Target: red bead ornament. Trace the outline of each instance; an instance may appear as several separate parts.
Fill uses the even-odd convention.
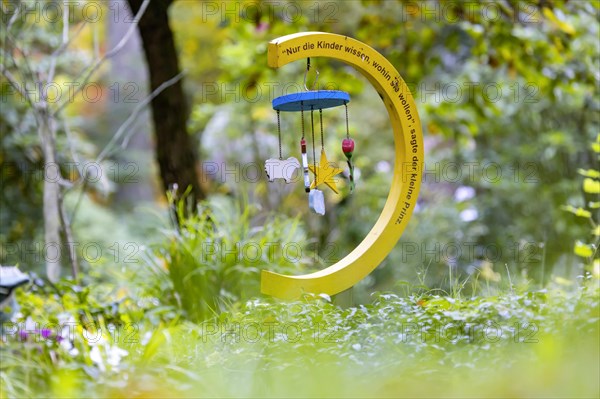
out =
[[[342,142],[342,150],[347,158],[351,158],[354,150],[354,145],[355,147],[354,141],[350,138],[345,138]]]
[[[355,146],[354,140],[349,137],[342,140],[342,150],[347,159],[349,170],[350,191],[353,192],[355,186],[354,179],[354,168],[353,164],[351,160],[353,155],[353,153]]]

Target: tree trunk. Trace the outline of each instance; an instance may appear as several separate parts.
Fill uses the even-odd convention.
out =
[[[152,101],[152,110],[156,143],[156,155],[165,192],[177,186],[178,195],[182,193],[190,186],[191,190],[190,196],[194,202],[204,198],[199,182],[196,143],[188,133],[186,124],[188,111],[183,91],[182,81],[180,80],[167,88]],[[155,90],[164,82],[178,75],[180,71],[173,34],[168,22],[168,8],[173,0],[156,0],[151,2],[146,11],[139,21],[138,27],[142,40],[150,78],[150,91]],[[129,4],[134,14],[139,10],[143,0],[129,0]]]
[[[60,200],[60,187],[59,185],[60,171],[56,162],[55,143],[55,134],[52,117],[48,115],[48,110],[46,108],[37,115],[38,131],[40,138],[44,160],[43,201],[44,233],[44,241],[45,245],[42,251],[45,260],[47,277],[53,283],[59,281],[61,270],[61,240],[60,235],[61,227],[59,198]]]

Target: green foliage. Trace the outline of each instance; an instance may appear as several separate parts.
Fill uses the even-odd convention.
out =
[[[463,176],[457,183],[474,189],[477,195],[453,209],[446,203],[444,212],[457,214],[465,204],[478,211],[477,219],[444,234],[424,237],[409,235],[402,238],[418,243],[453,242],[448,237],[461,236],[459,242],[476,242],[476,253],[494,244],[503,255],[489,260],[502,269],[507,263],[514,273],[525,269],[530,276],[544,284],[554,268],[565,272],[570,261],[562,255],[572,250],[572,239],[582,234],[584,226],[580,221],[564,218],[558,207],[577,191],[576,167],[592,168],[594,164],[586,144],[598,128],[598,87],[594,72],[598,67],[596,40],[598,26],[597,7],[576,3],[545,8],[529,7],[531,22],[519,19],[517,6],[498,6],[500,13],[498,19],[484,18],[486,4],[465,4],[459,22],[454,24],[435,24],[424,16],[411,20],[410,26],[398,24],[397,40],[414,52],[428,58],[421,63],[408,61],[404,52],[396,53],[401,74],[418,87],[415,91],[426,133],[439,138],[429,150],[428,163],[433,166],[437,160],[442,166],[454,163],[462,166]],[[521,242],[538,249],[527,263],[514,255]],[[421,198],[426,205],[435,206],[439,191],[425,189]],[[459,268],[469,273],[479,260],[472,258],[466,262],[459,259]],[[364,24],[365,38],[374,36],[375,25]],[[496,99],[484,87],[499,87],[503,94]],[[451,101],[453,92],[443,91],[460,86],[462,95]],[[442,176],[441,181],[434,181],[434,185],[457,186]],[[498,178],[482,173],[487,167],[502,174]],[[392,13],[381,14],[382,23],[391,23]],[[474,173],[468,174],[464,162],[475,163]],[[447,219],[437,219],[433,230],[448,223]],[[426,32],[431,40],[422,40],[420,33]],[[466,89],[473,84],[472,94]]]
[[[305,1],[296,4],[303,12],[291,21],[284,13],[295,7],[267,3],[261,8],[250,2],[238,2],[228,11],[221,2],[213,15],[210,3],[174,2],[169,12],[182,64],[188,71],[184,84],[191,101],[190,131],[203,140],[200,152],[206,161],[216,161],[222,169],[262,162],[276,152],[275,117],[270,105],[271,98],[301,88],[304,63],[298,62],[276,71],[266,68],[266,43],[275,37],[300,31],[320,30],[353,36],[378,50],[395,65],[414,93],[426,136],[426,168],[431,172],[425,184],[414,223],[402,239],[420,246],[461,242],[475,243],[478,257],[460,257],[454,267],[459,274],[471,275],[481,262],[492,262],[497,270],[508,264],[514,273],[524,272],[544,285],[553,272],[575,276],[579,271],[573,269],[573,241],[588,229],[581,218],[566,218],[558,206],[572,202],[578,187],[576,168],[586,173],[596,167],[588,143],[598,131],[598,7],[597,3],[457,3],[447,7],[435,4],[429,9],[416,3],[340,1],[323,4]],[[301,187],[278,191],[261,176],[257,181],[242,181],[219,174],[207,178],[207,191],[248,198],[263,209],[297,217],[299,210],[306,221],[307,235],[315,238],[324,258],[330,245],[337,245],[336,259],[353,250],[377,219],[386,196],[393,145],[386,111],[378,96],[361,75],[345,65],[320,58],[312,61],[321,73],[320,87],[333,87],[350,92],[350,129],[356,141],[357,192],[350,197],[345,180],[341,178],[342,196],[328,198],[328,218],[310,219]],[[34,121],[18,97],[8,95],[0,117],[3,151],[2,168],[8,189],[2,192],[2,245],[39,240],[40,227],[31,221],[38,220],[41,203],[40,179],[27,183],[26,177],[41,168]],[[82,127],[75,140],[80,160],[93,159],[94,146],[107,142],[105,134],[91,135],[104,129],[88,108],[79,104],[69,107],[75,124]],[[430,268],[430,276],[445,276],[449,262],[425,257],[407,264],[398,248],[387,261],[398,272],[378,272],[367,288],[385,286],[404,276],[400,269]],[[82,39],[73,44],[76,50],[59,59],[57,81],[70,81],[92,55],[93,30],[83,27]],[[60,23],[41,24],[23,31],[25,50],[45,55],[59,43]],[[344,162],[338,145],[343,135],[343,114],[334,110],[325,114],[325,145],[332,162]],[[287,116],[282,120],[284,153],[298,156],[299,117]],[[60,128],[57,142],[60,162],[72,160]],[[461,187],[474,188],[476,196],[464,201],[452,201],[453,194]],[[463,165],[461,178],[454,180],[442,172],[448,164]],[[537,248],[530,262],[515,259],[515,250]],[[503,255],[492,259],[481,254],[491,245],[497,246]],[[593,176],[585,175],[584,186],[592,194],[598,187]],[[465,221],[460,218],[463,211],[477,212],[477,219]],[[500,179],[488,179],[481,172],[488,167],[492,175],[500,169]],[[476,163],[474,175],[468,174],[465,163]],[[32,59],[33,70],[46,70]],[[15,263],[20,259],[0,258],[4,262]],[[77,16],[70,29],[79,29]],[[2,81],[3,95],[9,87]],[[13,161],[22,169],[15,172]]]
[[[85,191],[106,197],[111,192],[107,170],[102,170],[93,179],[80,174],[96,155],[95,141],[88,133],[80,130],[87,122],[93,103],[103,98],[101,92],[94,101],[88,101],[80,95],[74,95],[77,89],[90,83],[81,80],[95,55],[92,43],[98,41],[102,34],[101,23],[87,24],[84,9],[89,6],[84,2],[72,6],[69,13],[64,11],[61,4],[36,0],[27,2],[3,2],[0,11],[0,44],[0,63],[8,74],[0,73],[0,94],[2,109],[0,116],[0,178],[2,185],[0,202],[0,264],[19,264],[26,270],[37,271],[44,262],[44,245],[42,217],[42,187],[45,180],[58,181],[56,167],[60,168],[62,186],[69,186],[69,190]],[[42,114],[48,116],[52,121],[56,158],[56,164],[44,164],[40,127]],[[107,15],[108,7],[99,3],[98,13]],[[63,32],[64,15],[68,15],[69,29]],[[65,121],[69,122],[72,137],[66,137]],[[64,33],[69,33],[68,47],[63,41],[67,39]],[[28,99],[20,94],[21,89],[27,93]],[[22,256],[26,251],[33,256]],[[90,82],[99,87],[98,82]],[[12,82],[6,76],[11,76]]]
[[[32,247],[35,241],[39,239],[40,227],[38,222],[42,216],[42,179],[40,175],[44,172],[41,147],[37,136],[35,120],[24,99],[14,95],[14,90],[0,73],[0,92],[2,107],[0,118],[0,177],[2,188],[0,192],[0,255],[0,262],[4,264],[18,264],[20,260],[18,256],[11,256],[11,248],[17,245],[25,245]],[[29,34],[35,39],[39,31],[33,29]],[[3,22],[0,32],[0,38],[5,35]],[[0,58],[2,64],[8,63],[3,54]]]
[[[36,321],[54,320],[58,317],[73,316],[79,321],[72,342],[77,351],[67,350],[69,346],[52,339],[21,342],[15,334],[6,334],[2,348],[1,397],[77,396],[96,397],[147,396],[192,397],[322,397],[326,396],[397,397],[431,396],[524,397],[535,395],[561,397],[590,397],[598,391],[599,293],[597,284],[588,281],[567,291],[558,286],[545,290],[463,299],[424,292],[401,297],[391,293],[376,294],[370,304],[342,309],[325,298],[308,298],[304,301],[284,302],[262,299],[254,299],[199,324],[182,321],[155,322],[136,305],[137,299],[125,297],[117,306],[96,306],[99,291],[79,292],[62,287],[62,297],[46,292],[20,293],[19,298],[23,306],[22,320],[28,317]],[[133,322],[134,330],[120,330],[121,336],[107,333],[108,326]],[[91,320],[104,327],[103,340],[91,342],[98,330],[82,323]]]
[[[577,240],[574,245],[573,252],[577,256],[585,259],[585,265],[587,272],[591,272],[596,277],[600,277],[600,260],[597,255],[598,249],[600,242],[600,223],[598,219],[598,204],[597,200],[600,193],[600,170],[596,169],[578,169],[578,173],[586,178],[582,182],[583,199],[590,198],[590,200],[585,204],[585,208],[568,205],[562,207],[562,209],[584,219],[589,221],[591,228],[589,232],[587,240],[591,239],[592,243],[588,243]],[[600,160],[600,148],[596,148],[595,144],[600,143],[600,133],[595,142],[590,146],[596,154],[596,160]]]
[[[0,397],[219,397],[348,396],[371,397],[425,396],[464,397],[595,397],[598,393],[599,324],[598,197],[599,112],[598,4],[594,2],[484,3],[454,2],[445,14],[428,14],[418,3],[341,1],[321,3],[299,2],[303,12],[299,19],[285,21],[280,11],[241,15],[220,9],[214,17],[205,11],[217,3],[180,1],[170,8],[191,106],[190,131],[202,139],[202,159],[218,163],[220,170],[203,181],[214,195],[195,214],[183,219],[185,202],[160,204],[159,216],[170,206],[179,217],[179,225],[155,234],[160,223],[137,210],[120,216],[103,199],[71,192],[64,198],[70,209],[80,209],[73,229],[80,241],[97,243],[103,252],[97,263],[82,262],[84,287],[67,282],[18,292],[21,309],[14,320],[34,332],[22,339],[12,324],[5,324],[0,349]],[[394,143],[385,109],[377,94],[359,73],[339,63],[316,59],[321,84],[350,92],[350,131],[356,142],[357,189],[351,197],[341,178],[342,196],[329,196],[325,219],[309,214],[301,184],[293,187],[240,178],[240,165],[260,164],[277,151],[275,115],[270,107],[271,98],[301,88],[304,62],[274,71],[266,67],[266,43],[275,37],[313,29],[353,36],[377,49],[396,66],[414,93],[426,136],[427,178],[412,222],[388,259],[355,290],[358,305],[341,309],[324,296],[286,303],[257,297],[262,268],[286,274],[302,273],[331,264],[355,248],[376,221],[388,194]],[[41,180],[26,178],[42,166],[32,115],[2,80],[1,143],[2,195],[0,245],[36,241],[40,232]],[[92,160],[95,145],[108,141],[94,114],[80,104],[69,108],[75,119],[76,154]],[[22,32],[29,53],[47,54],[59,44],[60,24],[38,24]],[[59,81],[70,81],[88,61],[93,35],[85,30],[77,51],[59,59]],[[332,162],[344,160],[338,145],[344,134],[343,112],[324,112],[326,149]],[[297,156],[300,119],[289,115],[282,119],[283,153]],[[122,247],[129,239],[140,249],[142,263],[116,262],[114,240]],[[453,180],[443,167],[475,162],[474,172]],[[72,159],[61,127],[57,140],[60,163]],[[65,336],[56,325],[74,323],[73,334]],[[44,73],[47,68],[31,56],[33,70]],[[236,168],[237,176],[228,179],[224,169]],[[538,291],[533,279],[551,287]],[[457,244],[462,254],[444,251]],[[238,9],[256,2],[238,2]]]
[[[167,239],[156,246],[155,254],[148,258],[160,281],[167,278],[172,288],[161,295],[172,299],[172,305],[178,305],[190,320],[204,320],[221,310],[228,304],[259,295],[260,269],[265,269],[286,274],[304,273],[318,258],[304,245],[307,241],[299,219],[291,219],[275,215],[260,214],[257,208],[244,202],[215,196],[210,201],[200,205],[197,213],[185,218],[185,200],[178,201],[176,212],[180,221],[180,227],[165,232]]]
[[[140,292],[133,287],[126,288],[116,283],[120,279],[126,280],[131,278],[131,274],[126,276],[105,276],[105,282],[97,280],[86,288],[63,280],[55,285],[45,285],[39,278],[33,286],[19,291],[20,312],[17,318],[2,324],[2,344],[0,350],[2,361],[0,368],[0,397],[34,397],[46,395],[50,392],[62,396],[74,395],[75,389],[85,390],[95,384],[93,380],[108,378],[120,372],[119,364],[121,358],[127,355],[133,344],[139,341],[139,327],[143,322],[146,329],[156,326],[162,321],[174,317],[163,308],[163,312],[145,297],[136,295]]]
[[[336,13],[326,21],[324,8],[320,18],[313,18],[314,4],[299,2],[305,12],[293,24],[267,13],[234,21],[235,15],[218,15],[211,19],[202,14],[202,5],[175,4],[173,18],[208,19],[204,29],[213,24],[215,34],[206,43],[220,55],[217,69],[212,65],[204,74],[195,68],[197,54],[186,49],[202,31],[188,28],[194,24],[175,26],[183,61],[200,77],[189,85],[199,104],[190,122],[200,132],[211,122],[206,113],[226,110],[232,116],[223,124],[229,141],[248,143],[237,150],[231,145],[211,142],[208,136],[223,134],[207,128],[203,150],[206,159],[225,159],[229,162],[261,162],[275,152],[275,118],[269,104],[273,97],[301,88],[304,63],[295,63],[276,71],[265,68],[265,43],[272,38],[300,31],[321,30],[355,37],[375,48],[395,65],[415,95],[426,138],[426,179],[417,212],[402,240],[417,244],[419,248],[468,243],[473,244],[475,256],[461,256],[452,264],[441,255],[407,261],[399,248],[387,260],[388,271],[377,271],[365,287],[385,287],[416,269],[428,267],[433,285],[442,285],[449,263],[463,276],[471,275],[487,261],[497,269],[508,267],[513,274],[525,273],[543,286],[555,273],[575,277],[580,271],[573,267],[572,242],[588,229],[581,219],[566,218],[559,206],[572,200],[578,188],[576,169],[593,170],[596,165],[587,142],[597,134],[600,106],[598,99],[598,3],[575,2],[555,3],[480,3],[432,4],[352,1],[326,3]],[[329,198],[327,219],[307,223],[309,235],[317,238],[322,249],[335,242],[338,259],[358,245],[378,217],[389,187],[388,165],[393,161],[393,146],[387,114],[376,93],[359,73],[343,65],[321,58],[312,61],[321,73],[321,85],[331,84],[350,93],[350,131],[356,141],[357,191],[350,197],[345,190],[340,198]],[[262,179],[253,185],[236,184],[216,178],[231,194],[252,193],[263,207],[295,215],[304,204],[301,189],[281,199]],[[343,122],[334,111],[325,114],[326,146],[330,159],[341,162],[338,146],[343,134]],[[284,154],[296,154],[300,119],[285,116],[282,121]],[[456,190],[471,187],[476,196],[462,201],[453,200]],[[464,211],[477,213],[476,220],[461,220]],[[592,180],[585,180],[588,191],[597,189]],[[452,172],[455,164],[463,174],[455,179]],[[497,249],[492,257],[485,252],[492,246]]]

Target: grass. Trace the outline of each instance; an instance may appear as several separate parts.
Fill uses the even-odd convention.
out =
[[[192,323],[176,317],[151,323],[145,315],[137,315],[122,302],[117,313],[119,320],[133,320],[135,328],[122,329],[119,335],[109,328],[108,316],[99,316],[105,322],[101,341],[92,343],[81,328],[75,331],[71,346],[78,349],[77,355],[64,344],[51,339],[25,343],[8,334],[2,348],[1,397],[280,397],[597,397],[599,392],[599,292],[596,281],[591,281],[568,292],[558,287],[547,290],[465,298],[435,295],[426,292],[404,296],[389,293],[375,294],[372,304],[341,308],[322,298],[308,298],[303,301],[283,302],[262,298],[232,305],[230,309],[202,323]],[[21,299],[39,305],[40,293],[23,294]],[[115,363],[115,353],[124,350],[128,353]],[[81,315],[81,309],[74,306],[69,313]]]
[[[159,280],[167,280],[167,284],[162,284],[161,295],[167,294],[185,313],[185,318],[197,321],[206,320],[225,308],[230,303],[250,298],[259,294],[259,283],[260,269],[265,268],[287,274],[300,273],[308,268],[314,258],[305,257],[297,259],[286,256],[285,246],[308,241],[298,218],[292,219],[269,215],[268,222],[258,224],[253,220],[260,216],[255,206],[215,197],[203,204],[195,214],[184,217],[183,200],[176,205],[181,224],[178,229],[165,230],[166,240],[157,245],[156,251],[145,260],[151,266]]]

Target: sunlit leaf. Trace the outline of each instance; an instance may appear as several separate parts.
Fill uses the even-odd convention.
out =
[[[578,256],[585,258],[590,258],[593,254],[593,250],[591,245],[586,244],[579,241],[578,240],[575,244],[574,249],[574,253]]]
[[[484,261],[481,266],[480,269],[480,277],[481,277],[486,281],[492,281],[497,282],[501,280],[501,275],[493,270],[493,265],[492,263],[488,261]]]
[[[555,276],[554,280],[557,284],[565,286],[569,286],[573,285],[573,283],[572,281],[559,276]]]
[[[542,11],[544,16],[548,19],[558,28],[567,34],[571,35],[575,34],[575,30],[572,25],[566,22],[559,19],[551,9],[544,7]]]
[[[600,192],[600,181],[589,178],[585,178],[583,182],[583,189],[586,193],[595,194],[599,194]]]
[[[566,205],[568,206],[562,206],[561,209],[574,214],[580,217],[591,218],[591,212],[580,207],[576,208],[570,205]]]
[[[577,171],[580,175],[591,178],[600,178],[600,171],[592,169],[586,169],[588,170],[582,169],[578,169]]]

